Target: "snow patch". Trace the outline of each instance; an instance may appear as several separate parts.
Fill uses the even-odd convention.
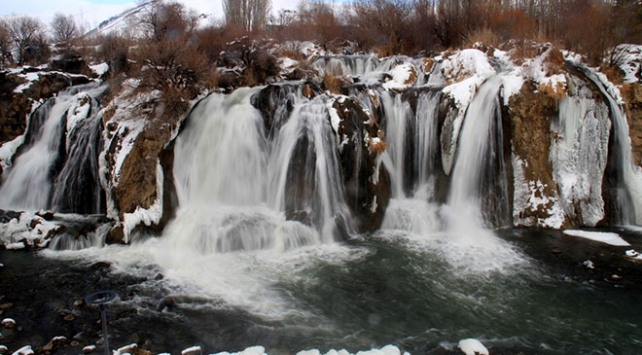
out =
[[[413,86],[416,81],[417,75],[417,70],[412,63],[404,63],[394,67],[389,72],[392,78],[383,84],[384,89],[391,91],[404,91],[408,89]]]
[[[24,143],[25,136],[24,134],[15,138],[14,140],[3,143],[0,147],[0,166],[2,167],[2,171],[7,172],[12,165],[12,158],[15,153],[20,146]]]
[[[222,352],[214,354],[215,355],[267,355],[265,352],[265,348],[261,346],[253,346],[255,347],[250,347],[242,351],[233,353],[226,352]]]
[[[99,77],[104,75],[109,69],[109,65],[106,63],[99,63],[101,64],[91,65],[89,67],[93,72],[99,76]]]
[[[41,73],[36,72],[33,72],[25,74],[20,74],[19,76],[27,80],[27,82],[20,85],[14,89],[14,93],[23,93],[26,89],[30,88],[33,83],[34,82],[39,80],[40,74]]]
[[[23,212],[18,219],[14,218],[6,223],[0,224],[0,242],[8,249],[24,249],[26,246],[39,248],[46,247],[52,234],[61,228],[61,226],[48,221],[32,212]]]
[[[88,117],[90,113],[91,109],[91,104],[92,98],[88,93],[82,92],[75,95],[71,100],[69,107],[67,111],[67,133],[72,132],[79,122]]]
[[[634,83],[642,81],[642,78],[638,77],[642,74],[642,46],[640,45],[623,44],[617,46],[611,56],[615,61],[624,74],[624,83]]]
[[[563,233],[566,235],[587,239],[604,243],[616,246],[629,246],[631,245],[627,242],[616,233],[608,232],[595,232],[579,230],[565,230]]]
[[[30,345],[27,345],[14,352],[12,355],[32,355],[35,353]]]
[[[458,347],[467,355],[489,355],[489,351],[487,349],[478,339],[468,339],[464,339],[459,341]]]
[[[564,211],[559,204],[558,197],[550,197],[545,194],[547,186],[539,180],[535,181],[527,181],[524,176],[524,169],[527,164],[516,155],[512,154],[512,160],[514,175],[514,205],[513,212],[514,224],[517,226],[538,226],[548,228],[559,228],[563,225],[565,218]],[[535,217],[538,210],[546,210],[548,217],[544,218]]]

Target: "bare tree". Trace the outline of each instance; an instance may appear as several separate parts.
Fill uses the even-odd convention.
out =
[[[66,16],[61,13],[57,13],[54,17],[50,25],[52,30],[53,38],[56,43],[63,43],[69,48],[78,34],[78,28],[74,19],[71,15]]]
[[[174,1],[168,2],[160,1],[156,1],[146,8],[145,12],[140,20],[139,24],[142,28],[145,39],[154,41],[173,40],[177,40],[187,38],[195,31],[197,23],[197,16],[194,12],[189,10],[181,3]]]
[[[13,59],[11,53],[11,44],[12,40],[11,39],[9,30],[8,25],[5,21],[0,21],[0,67],[4,67],[8,63],[10,63]]]
[[[223,6],[227,25],[240,26],[247,31],[253,31],[262,29],[265,25],[268,14],[271,8],[271,4],[270,0],[223,0]]]
[[[44,26],[41,21],[36,18],[25,16],[9,19],[8,28],[10,37],[15,44],[18,56],[17,61],[20,66],[31,61],[39,62],[46,61],[49,53],[48,45],[45,33]]]
[[[412,11],[411,10],[412,5],[410,0],[357,0],[353,3],[354,11],[356,17],[354,21],[362,28],[372,31],[371,36],[379,36],[379,42],[387,43],[392,53],[400,53],[402,48],[406,24]]]

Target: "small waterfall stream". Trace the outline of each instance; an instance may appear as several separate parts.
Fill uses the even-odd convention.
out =
[[[48,209],[57,211],[92,214],[105,211],[101,199],[102,190],[98,181],[98,158],[102,125],[101,117],[98,113],[98,104],[95,98],[101,95],[106,88],[93,85],[70,88],[48,103],[41,106],[32,115],[31,127],[35,132],[28,131],[23,154],[19,155],[6,176],[0,189],[0,208],[19,210],[25,209],[30,210]]]

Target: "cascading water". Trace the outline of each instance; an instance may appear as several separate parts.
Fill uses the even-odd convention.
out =
[[[100,200],[101,191],[97,177],[97,157],[100,140],[101,121],[98,112],[98,104],[94,98],[102,94],[104,87],[90,86],[76,87],[60,94],[53,105],[43,105],[35,116],[45,118],[41,128],[36,124],[29,124],[39,132],[29,132],[24,152],[17,157],[0,190],[0,204],[1,208],[17,210],[22,209],[35,210],[42,209],[63,210],[68,212],[89,213],[97,213],[102,210]]]
[[[590,70],[583,67],[574,67],[596,86],[608,103],[613,131],[611,135],[612,142],[609,146],[609,161],[606,168],[605,177],[607,181],[605,188],[615,190],[607,193],[605,197],[612,199],[609,210],[614,215],[611,222],[628,225],[633,224],[642,225],[642,170],[633,164],[628,122],[620,106],[614,98],[618,93],[611,92],[612,88],[604,83],[600,77]]]
[[[498,94],[502,83],[500,75],[490,79],[482,85],[467,109],[463,124],[460,132],[457,156],[453,170],[448,205],[456,211],[468,211],[474,214],[481,213],[477,220],[484,221],[492,226],[502,226],[506,224],[508,213],[506,200],[508,202],[506,175],[503,158],[503,139],[499,98]]]
[[[327,107],[322,97],[311,101],[300,97],[289,119],[275,135],[272,142],[267,140],[263,119],[258,110],[249,103],[258,90],[241,89],[228,96],[213,95],[201,102],[188,119],[188,125],[176,142],[176,164],[174,169],[180,205],[177,218],[168,228],[168,236],[181,244],[188,244],[205,253],[241,250],[277,249],[282,250],[304,245],[334,241],[336,220],[349,221],[345,211],[332,129],[328,121]]]

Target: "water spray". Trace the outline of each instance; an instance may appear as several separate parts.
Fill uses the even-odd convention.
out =
[[[101,313],[101,320],[103,336],[104,346],[104,354],[109,355],[109,348],[107,327],[106,314],[106,308],[105,303],[109,302],[116,298],[117,295],[116,292],[109,290],[102,290],[94,293],[86,297],[85,300],[86,303],[92,305],[98,305]]]

